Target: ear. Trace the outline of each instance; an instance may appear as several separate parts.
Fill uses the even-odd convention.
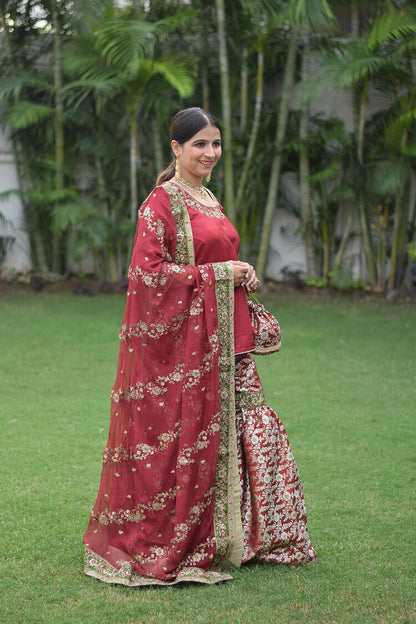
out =
[[[175,157],[179,157],[181,152],[181,147],[179,143],[175,140],[172,140],[171,143],[172,150],[175,156]]]

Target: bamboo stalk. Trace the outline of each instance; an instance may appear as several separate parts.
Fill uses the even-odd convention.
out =
[[[296,32],[292,31],[285,65],[281,98],[278,116],[278,121],[275,142],[275,153],[273,158],[263,224],[256,270],[258,278],[262,281],[264,278],[273,218],[276,202],[277,193],[279,185],[282,161],[282,153],[289,111],[290,97],[292,87],[294,79],[296,60]]]
[[[64,111],[62,93],[62,56],[60,26],[56,2],[55,0],[52,5],[53,38],[54,60],[54,79],[55,101],[55,191],[63,191],[64,185],[64,132],[63,117]],[[62,248],[64,238],[57,225],[57,217],[56,213],[59,205],[59,200],[55,204],[55,212],[53,234],[53,254],[52,269],[54,273],[59,273],[64,269],[65,259],[65,252]]]
[[[310,174],[308,142],[310,109],[309,102],[305,101],[301,107],[301,113],[299,130],[300,142],[299,165],[299,170],[301,201],[301,215],[306,256],[306,272],[308,277],[316,276],[316,268],[312,221],[310,182],[309,178]],[[304,44],[302,56],[302,82],[307,80],[309,72],[309,51],[308,38],[306,34],[304,40]]]
[[[249,142],[238,186],[236,202],[236,211],[238,216],[241,216],[241,234],[243,241],[245,237],[245,231],[247,223],[247,204],[243,205],[243,200],[249,169],[252,163],[260,122],[260,117],[262,108],[264,88],[264,55],[261,47],[257,54],[257,75],[256,90],[255,107],[253,123],[251,129]]]
[[[224,184],[225,196],[224,202],[226,211],[231,221],[235,222],[236,218],[234,200],[233,164],[232,143],[232,128],[229,71],[225,26],[225,13],[224,0],[215,0],[216,4],[218,44],[220,74],[221,94],[222,110],[224,157],[224,166],[225,180]]]

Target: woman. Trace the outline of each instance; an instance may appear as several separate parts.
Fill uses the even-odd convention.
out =
[[[116,381],[111,394],[111,417],[108,443],[104,453],[100,488],[85,537],[85,573],[106,582],[135,586],[190,581],[213,583],[231,578],[226,569],[250,560],[292,564],[308,564],[317,558],[308,537],[302,487],[284,429],[276,414],[266,404],[251,352],[255,349],[244,288],[255,290],[258,284],[254,268],[238,260],[239,236],[211,192],[201,185],[221,156],[221,136],[218,122],[204,110],[194,107],[177,113],[171,125],[171,144],[175,159],[157,180],[157,186],[141,206],[130,269],[126,311],[120,334],[121,343]]]

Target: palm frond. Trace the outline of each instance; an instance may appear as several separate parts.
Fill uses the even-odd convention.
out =
[[[95,22],[99,21],[107,11],[112,11],[114,7],[114,3],[113,0],[72,0],[70,7],[71,12],[76,18],[85,20],[86,19]]]
[[[346,50],[346,54],[333,58],[329,65],[330,77],[336,86],[344,88],[349,87],[359,81],[367,78],[375,74],[381,68],[385,65],[386,59],[382,56],[369,50],[363,41],[356,39],[352,43]]]
[[[95,99],[97,112],[99,112],[105,104],[109,100],[116,96],[122,90],[122,82],[119,77],[114,77],[106,80],[100,79],[96,80],[90,79],[80,80],[69,83],[62,90],[68,107],[74,112],[79,108],[86,98],[93,94]]]
[[[268,16],[276,16],[282,12],[282,2],[279,0],[258,0],[254,3],[253,0],[241,0],[242,8],[243,6],[244,11],[253,16],[256,15],[258,16],[262,14]]]
[[[406,156],[413,157],[411,158],[416,158],[416,143],[408,143],[401,147],[401,153]]]
[[[87,218],[95,214],[95,210],[90,205],[83,203],[74,201],[61,204],[55,209],[56,226],[61,232],[65,231],[68,227],[77,225]]]
[[[309,179],[312,185],[317,185],[325,181],[334,180],[338,175],[341,170],[341,162],[338,160],[333,160],[329,165],[322,170],[310,175]]]
[[[402,11],[392,11],[390,12],[385,12],[376,19],[373,27],[368,35],[367,43],[369,50],[374,51],[387,42],[400,39],[410,34],[416,34],[416,21],[414,17]]]
[[[400,191],[404,183],[409,180],[412,171],[410,163],[407,159],[394,158],[377,161],[374,165],[373,175],[369,178],[371,186],[368,191],[377,196],[384,196],[396,193]]]
[[[395,56],[400,59],[404,57],[414,58],[416,54],[416,38],[406,41],[405,41],[398,46],[395,52]]]
[[[154,76],[158,74],[162,75],[169,84],[175,88],[182,97],[189,97],[193,94],[194,88],[194,83],[190,75],[187,62],[177,58],[172,57],[168,58],[161,58],[157,60],[143,59],[138,62],[135,70],[135,74],[140,76],[145,84]]]
[[[0,77],[0,99],[6,99],[12,96],[16,99],[20,97],[22,90],[26,87],[34,87],[44,91],[49,91],[52,89],[51,85],[40,78],[40,77],[33,73],[25,72],[19,72],[13,75]]]
[[[54,109],[48,106],[35,103],[29,101],[21,100],[9,108],[7,116],[8,122],[13,129],[18,130],[24,129],[32,125],[38,124],[49,118],[55,114]]]
[[[157,35],[163,34],[164,30],[159,24],[147,22],[143,20],[127,20],[121,19],[109,22],[97,35],[97,48],[105,60],[109,63],[116,66],[122,71],[127,71],[147,54],[151,54]]]
[[[294,2],[290,2],[287,9],[288,22],[301,28],[306,28],[315,32],[327,32],[333,28],[335,24],[335,19],[327,0],[295,0]]]
[[[348,88],[360,81],[368,78],[375,74],[385,65],[386,61],[384,57],[369,51],[362,40],[357,39],[352,41],[341,50],[333,50],[312,55],[313,70],[309,79],[298,84],[301,101],[309,101],[325,92]]]
[[[393,118],[385,127],[385,138],[390,147],[398,149],[400,148],[404,133],[409,130],[416,123],[416,107],[413,109]]]
[[[96,82],[101,81],[103,82],[114,78],[117,74],[116,68],[108,64],[92,46],[90,40],[77,39],[73,44],[66,46],[63,61],[63,67],[68,73],[86,80],[91,80]]]

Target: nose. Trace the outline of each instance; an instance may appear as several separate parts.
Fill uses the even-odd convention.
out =
[[[215,156],[215,152],[214,148],[212,144],[207,144],[206,147],[206,154],[212,157]]]

